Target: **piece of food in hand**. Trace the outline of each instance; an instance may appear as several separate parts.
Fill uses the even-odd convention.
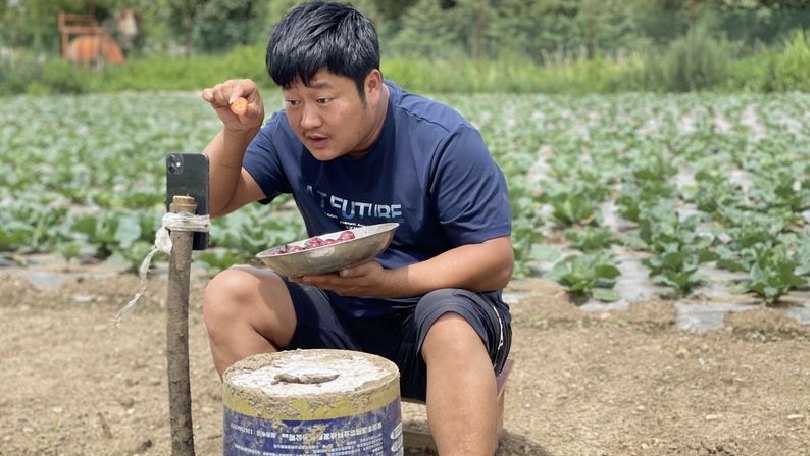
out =
[[[231,105],[231,109],[233,113],[239,116],[243,115],[247,112],[248,106],[248,100],[243,97],[238,97]]]

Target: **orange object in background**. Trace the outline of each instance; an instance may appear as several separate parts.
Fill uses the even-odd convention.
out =
[[[84,64],[90,63],[101,60],[107,63],[123,63],[125,60],[124,56],[117,44],[111,37],[104,35],[86,35],[75,38],[69,42],[67,49],[67,60],[74,62]]]
[[[125,59],[121,49],[105,28],[101,27],[93,15],[81,15],[59,12],[58,19],[58,25],[60,33],[62,58],[69,61],[84,64],[104,62],[109,63],[123,63]]]

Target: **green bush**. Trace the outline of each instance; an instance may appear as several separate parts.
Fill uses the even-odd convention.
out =
[[[671,42],[662,56],[652,54],[648,55],[646,68],[648,72],[646,79],[648,87],[654,90],[661,90],[673,92],[685,92],[707,90],[726,85],[728,73],[730,51],[729,47],[725,42],[716,40],[709,36],[703,27],[696,27],[683,37]]]
[[[637,90],[641,88],[633,82],[640,79],[640,75],[643,71],[643,58],[638,54],[629,54],[610,57],[598,56],[592,59],[580,59],[544,66],[540,75],[541,79],[541,91],[549,93],[579,94],[596,93],[611,93]]]
[[[246,78],[253,79],[260,83],[267,80],[264,65],[264,46],[240,46],[227,53],[209,54],[190,57],[165,56],[131,59],[124,65],[116,67],[108,67],[101,76],[100,89],[108,91],[127,90],[196,90],[216,84],[227,79]]]
[[[41,84],[48,88],[48,93],[84,93],[92,90],[92,87],[95,82],[95,78],[90,76],[88,72],[69,63],[61,60],[50,59],[43,62],[41,77]],[[32,93],[30,86],[28,92]]]
[[[776,52],[765,50],[749,56],[745,56],[730,63],[727,89],[734,91],[739,91],[755,93],[769,93],[777,90],[775,67]]]
[[[385,78],[392,80],[408,90],[418,92],[446,93],[501,92],[524,92],[537,91],[538,67],[530,62],[476,60],[461,57],[437,60],[414,57],[390,57],[382,59],[381,69]]]
[[[41,95],[55,93],[83,93],[90,90],[92,80],[86,72],[61,60],[22,52],[12,52],[0,58],[0,95],[9,95],[28,94]]]
[[[38,59],[31,55],[22,55],[15,53],[11,53],[0,58],[0,94],[7,95],[12,95],[25,93],[29,84],[33,81],[37,80],[38,76],[41,72],[41,64]]]
[[[810,38],[804,31],[799,31],[794,33],[791,39],[786,42],[783,51],[775,56],[773,64],[773,72],[775,89],[781,91],[789,91],[793,90],[804,91],[810,91]]]
[[[810,38],[806,33],[796,32],[784,43],[782,48],[770,49],[764,49],[752,55],[738,59],[730,63],[729,82],[729,88],[749,92],[760,93],[790,91],[810,91]]]
[[[386,58],[382,60],[383,75],[412,91],[440,93],[480,93],[484,92],[501,93],[551,93],[580,94],[596,92],[605,93],[634,89],[626,82],[636,80],[643,67],[641,58],[638,54],[612,58],[600,57],[593,59],[572,59],[542,66],[517,57],[502,58],[497,60],[477,60],[466,58],[435,60],[423,58]]]

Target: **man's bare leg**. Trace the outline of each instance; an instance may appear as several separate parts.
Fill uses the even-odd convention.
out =
[[[248,267],[234,267],[222,272],[212,279],[206,288],[204,297],[203,314],[215,367],[220,376],[235,362],[250,355],[276,351],[276,347],[286,347],[292,338],[296,322],[295,313],[287,287],[280,278],[271,272]]]
[[[475,331],[459,314],[450,312],[443,315],[429,330],[423,343],[422,354],[427,366],[427,393],[426,402],[429,427],[441,456],[492,456],[497,448],[497,434],[498,408],[495,376],[492,364],[484,345]]]

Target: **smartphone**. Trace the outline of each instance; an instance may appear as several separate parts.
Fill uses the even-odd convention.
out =
[[[167,212],[174,196],[189,196],[194,198],[196,203],[196,214],[201,215],[208,214],[209,180],[209,166],[208,157],[201,153],[170,153],[166,155],[166,198],[165,203]],[[193,239],[193,250],[205,250],[208,245],[208,233],[195,232]]]

